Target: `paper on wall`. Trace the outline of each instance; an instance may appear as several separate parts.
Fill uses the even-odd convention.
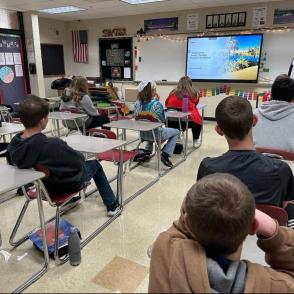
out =
[[[265,26],[266,22],[267,12],[267,7],[257,7],[253,9],[252,26],[255,27],[260,27]]]
[[[131,68],[129,67],[125,67],[124,70],[124,78],[126,79],[130,79],[131,77]]]
[[[196,31],[198,30],[199,22],[199,14],[188,14],[187,17],[187,30],[190,31]]]
[[[6,64],[5,61],[5,57],[4,53],[0,53],[0,65],[5,65]]]
[[[5,53],[5,57],[6,65],[14,65],[13,54],[11,53]]]
[[[13,53],[14,63],[15,64],[22,64],[21,60],[21,56],[20,53]]]
[[[15,65],[15,76],[18,77],[22,77],[23,76],[23,72],[22,65]]]

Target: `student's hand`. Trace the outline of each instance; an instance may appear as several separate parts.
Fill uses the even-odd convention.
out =
[[[276,221],[266,214],[257,209],[255,211],[255,221],[257,222],[256,226],[257,224],[256,234],[266,238],[268,238],[272,237],[275,233],[277,229],[277,225]]]

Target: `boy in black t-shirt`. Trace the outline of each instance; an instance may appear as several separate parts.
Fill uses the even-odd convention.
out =
[[[217,107],[216,112],[216,122],[217,120],[216,132],[220,135],[225,137],[229,146],[229,151],[219,157],[211,158],[205,158],[201,163],[198,172],[197,179],[201,179],[207,175],[215,173],[228,173],[237,177],[248,186],[255,199],[256,203],[261,204],[269,204],[283,207],[283,202],[294,200],[294,183],[292,171],[288,164],[280,160],[267,157],[256,152],[253,141],[252,128],[257,122],[257,118],[253,113],[251,105],[246,99],[235,96],[230,96],[221,101]],[[289,214],[290,210],[289,204],[288,211],[290,218],[294,217]]]

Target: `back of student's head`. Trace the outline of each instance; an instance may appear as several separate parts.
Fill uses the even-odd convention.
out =
[[[19,116],[21,121],[26,128],[29,128],[36,127],[38,124],[42,119],[47,117],[49,113],[49,105],[47,101],[43,99],[33,95],[28,95],[20,102],[19,107]]]
[[[73,96],[74,101],[78,104],[85,94],[89,94],[88,86],[88,82],[86,78],[81,76],[76,76],[72,81],[70,86]]]
[[[294,80],[288,76],[284,74],[285,75],[279,75],[275,80],[272,86],[272,100],[278,100],[287,102],[291,102],[294,98]]]
[[[252,127],[253,123],[253,111],[250,103],[246,99],[236,96],[229,96],[222,100],[218,105],[216,109],[215,115],[217,123],[219,127],[222,131],[228,138],[233,139],[243,140],[249,133]]]
[[[239,247],[245,239],[249,232],[254,219],[255,211],[255,205],[253,197],[249,190],[240,180],[233,176],[228,174],[213,174],[202,179],[192,186],[187,195],[185,203],[189,227],[194,234],[198,242],[209,252],[213,253],[230,254],[236,252]]]
[[[154,92],[156,88],[156,83],[153,81],[144,81],[139,84],[137,90],[138,88],[138,100],[143,103],[144,102],[148,102],[152,100]]]
[[[178,98],[183,99],[184,96],[186,96],[190,98],[194,98],[199,96],[198,92],[193,88],[192,80],[187,76],[183,76],[179,81],[176,89],[172,91],[172,94],[176,94]]]

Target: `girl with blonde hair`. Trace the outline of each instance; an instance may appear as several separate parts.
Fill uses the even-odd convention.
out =
[[[70,109],[74,109],[79,112],[87,114],[87,117],[85,123],[86,129],[100,127],[105,124],[111,122],[107,116],[100,115],[97,109],[94,105],[89,95],[88,84],[88,80],[84,77],[78,76],[73,79],[69,88],[66,89],[66,94],[61,97],[61,105],[60,109],[63,110]]]
[[[202,119],[197,109],[197,105],[199,101],[199,93],[193,88],[192,81],[188,76],[185,76],[180,79],[178,84],[176,88],[171,92],[165,102],[165,105],[167,108],[183,110],[183,101],[187,96],[188,102],[188,107],[187,111],[190,113],[189,118],[189,126],[192,130],[194,145],[199,138],[201,132],[202,126]],[[179,128],[178,122],[174,122],[170,121],[169,126],[180,129]],[[185,129],[185,124],[183,124],[181,129]]]

